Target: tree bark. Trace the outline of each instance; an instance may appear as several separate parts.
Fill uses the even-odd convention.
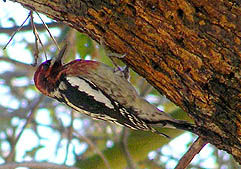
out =
[[[102,40],[107,47],[114,52],[127,55],[122,60],[139,74],[149,81],[159,92],[164,94],[172,101],[188,113],[194,120],[196,124],[204,129],[199,135],[218,148],[224,150],[233,155],[237,162],[241,163],[241,82],[240,78],[241,74],[241,4],[239,0],[129,0],[74,0],[70,1],[62,0],[56,0],[52,1],[40,0],[36,1],[30,0],[16,0],[26,7],[45,14],[54,20],[61,21],[79,31],[86,33],[94,39],[98,41]]]

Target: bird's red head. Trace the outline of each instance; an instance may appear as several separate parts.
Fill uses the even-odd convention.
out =
[[[39,91],[45,95],[50,96],[51,91],[53,90],[59,78],[55,78],[58,77],[60,73],[58,73],[62,70],[63,66],[62,63],[62,59],[66,50],[67,46],[66,44],[61,50],[58,55],[58,56],[52,59],[53,60],[48,60],[40,64],[40,65],[37,69],[34,75],[34,79],[35,85]]]

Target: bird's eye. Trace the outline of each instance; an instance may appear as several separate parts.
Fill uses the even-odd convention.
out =
[[[50,62],[48,60],[43,66],[44,70],[48,70],[49,66],[50,66]]]
[[[45,82],[49,81],[48,80],[47,77],[44,77],[43,80]]]

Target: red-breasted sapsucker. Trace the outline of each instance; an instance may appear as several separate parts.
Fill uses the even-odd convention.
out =
[[[80,112],[81,111],[95,119],[100,119],[138,130],[151,131],[166,136],[166,135],[158,132],[151,126],[154,124],[159,124],[163,127],[172,127],[192,131],[193,125],[190,124],[184,121],[174,119],[166,113],[157,109],[156,107],[139,96],[135,89],[120,73],[116,73],[114,69],[100,62],[87,60],[75,60],[65,64],[62,63],[62,59],[66,50],[66,44],[58,55],[58,56],[41,64],[35,73],[34,78],[35,85],[41,93],[68,105],[75,110]]]

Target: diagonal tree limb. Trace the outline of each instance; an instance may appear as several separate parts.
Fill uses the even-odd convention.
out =
[[[208,142],[202,138],[200,137],[198,137],[196,141],[193,143],[189,149],[180,160],[176,167],[174,168],[177,169],[185,169],[190,163],[195,156],[195,155],[199,153],[202,149]]]

